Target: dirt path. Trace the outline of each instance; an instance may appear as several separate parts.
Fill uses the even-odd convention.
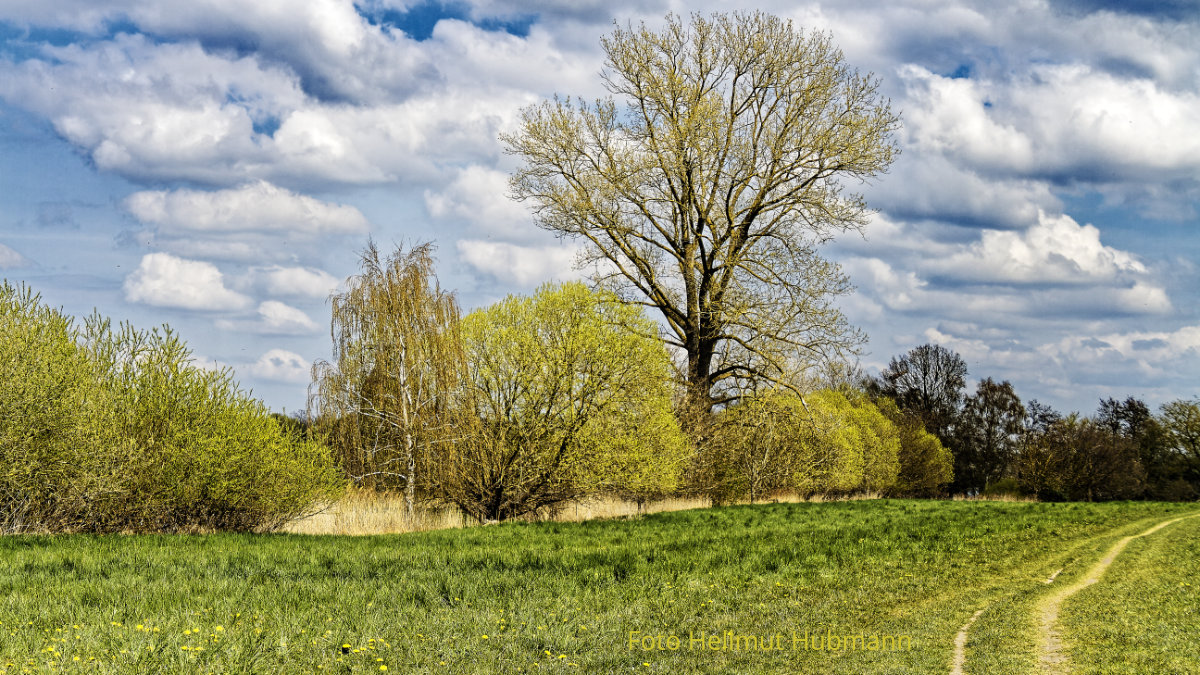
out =
[[[1059,634],[1055,628],[1059,612],[1063,603],[1077,592],[1097,582],[1115,559],[1133,539],[1147,536],[1163,528],[1187,518],[1198,517],[1200,513],[1178,517],[1157,524],[1141,533],[1122,538],[1111,547],[1102,559],[1090,568],[1082,578],[1046,597],[1035,608],[1039,623],[1039,672],[1049,674],[1065,672],[1066,660]],[[951,675],[964,675],[965,651],[969,629],[985,611],[987,607],[977,610],[960,629],[955,638]],[[1043,582],[1050,585],[1063,570],[1059,569]]]
[[[965,625],[964,624],[957,634],[954,643],[955,647],[951,675],[964,675],[963,667],[965,664],[965,650],[968,630],[982,614],[986,608],[975,612]]]
[[[1053,674],[1065,672],[1067,663],[1060,636],[1055,626],[1061,607],[1066,600],[1081,590],[1099,581],[1104,573],[1116,558],[1133,539],[1147,536],[1161,529],[1186,518],[1195,517],[1195,515],[1178,517],[1160,523],[1138,534],[1124,537],[1114,544],[1100,561],[1094,565],[1078,580],[1043,599],[1036,608],[1039,622],[1039,672]]]

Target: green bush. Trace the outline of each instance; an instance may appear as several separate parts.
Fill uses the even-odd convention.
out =
[[[934,435],[927,431],[918,416],[900,410],[893,399],[881,396],[874,404],[894,425],[898,431],[900,444],[898,457],[899,468],[896,482],[888,492],[889,496],[904,496],[931,497],[940,496],[953,478],[953,458],[948,448]]]
[[[780,390],[772,390],[747,397],[717,416],[711,445],[715,454],[713,472],[721,479],[714,482],[714,495],[724,500],[747,496],[754,500],[770,491],[785,489],[805,494],[824,493],[843,493],[861,490],[884,491],[896,484],[899,468],[900,437],[896,426],[865,397],[849,398],[839,391],[821,390],[801,396]]]
[[[40,304],[38,296],[26,288],[16,288],[6,283],[0,287],[0,530],[11,532],[74,521],[89,504],[101,504],[119,490],[116,483],[124,468],[118,460],[125,446],[115,433],[111,412],[115,410],[105,392],[95,390],[93,365],[76,343],[71,320]],[[108,450],[103,456],[95,452],[99,447]]]
[[[512,296],[464,318],[461,326],[470,383],[462,397],[455,441],[436,467],[442,496],[479,520],[502,520],[557,507],[569,501],[601,494],[615,494],[641,500],[673,491],[689,448],[671,411],[672,371],[669,354],[656,335],[657,328],[636,305],[622,303],[611,293],[592,291],[580,283],[545,284],[531,297]]]
[[[334,497],[341,484],[326,447],[281,429],[263,405],[238,390],[229,370],[213,371],[194,366],[189,349],[168,327],[142,332],[125,323],[114,330],[109,321],[94,315],[77,331],[70,319],[44,306],[28,288],[0,287],[0,431],[0,457],[4,467],[0,482],[0,526],[9,531],[168,531],[202,529],[243,530],[275,528],[318,503]]]

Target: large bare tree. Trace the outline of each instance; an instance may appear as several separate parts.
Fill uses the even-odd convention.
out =
[[[849,68],[827,34],[804,32],[775,16],[758,12],[683,18],[670,14],[662,31],[621,26],[601,41],[607,59],[602,79],[611,96],[592,103],[557,98],[524,109],[516,132],[501,137],[509,153],[524,161],[510,181],[514,198],[531,201],[541,227],[585,243],[584,265],[594,264],[598,282],[662,313],[667,341],[687,356],[681,367],[691,395],[704,409],[733,398],[755,382],[783,382],[797,365],[839,356],[855,349],[862,339],[832,302],[852,289],[838,266],[820,257],[816,248],[837,233],[862,227],[868,211],[862,196],[844,190],[843,181],[864,181],[885,171],[898,151],[891,138],[899,120],[878,92],[878,80]]]

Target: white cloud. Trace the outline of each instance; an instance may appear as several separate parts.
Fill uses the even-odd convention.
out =
[[[274,300],[268,300],[259,304],[257,308],[258,318],[253,320],[234,320],[224,319],[216,322],[216,327],[221,330],[246,332],[262,335],[311,335],[320,331],[319,327],[304,311],[290,305]]]
[[[268,334],[301,334],[318,332],[319,328],[311,318],[301,310],[281,302],[272,300],[261,303],[257,309],[261,319],[260,332]]]
[[[178,35],[180,43],[157,43],[141,35],[122,35],[80,46],[40,46],[40,56],[17,63],[0,61],[0,97],[50,119],[59,134],[88,154],[99,168],[141,181],[185,180],[222,186],[259,178],[282,184],[438,182],[447,165],[494,161],[499,156],[498,131],[511,125],[518,107],[541,98],[527,91],[544,71],[529,71],[529,60],[562,67],[565,60],[547,39],[525,40],[463,24],[426,43],[415,43],[401,34],[367,24],[348,1],[321,0],[296,10],[293,3],[212,3],[198,9],[142,5],[128,14],[162,35]],[[238,57],[228,47],[240,38],[258,47],[254,54]],[[575,73],[593,72],[592,64],[573,59]]]
[[[433,217],[439,219],[451,219],[469,223],[473,231],[510,239],[528,239],[540,230],[534,225],[528,205],[517,202],[509,198],[508,173],[476,165],[472,165],[458,171],[456,176],[442,191],[425,190],[424,197],[427,208]]]
[[[299,297],[325,299],[340,283],[338,279],[324,270],[308,267],[286,267],[277,265],[263,268],[251,269],[251,282],[261,286],[269,295],[278,296]]]
[[[310,375],[311,363],[298,354],[284,349],[275,348],[268,351],[259,357],[256,362],[244,368],[245,372],[255,377],[272,381],[296,384],[302,384],[310,381]]]
[[[181,189],[170,191],[145,191],[132,194],[125,203],[130,213],[142,223],[156,225],[162,230],[174,232],[190,231],[216,233],[237,232],[280,232],[312,235],[325,234],[352,234],[365,232],[368,228],[367,220],[359,210],[352,206],[325,202],[281,188],[264,181],[258,181],[237,188],[212,191]]]
[[[3,244],[0,244],[0,269],[10,269],[24,267],[29,264],[28,260],[15,250]]]
[[[1033,142],[1020,128],[998,122],[985,106],[995,94],[987,84],[969,79],[955,79],[939,76],[919,66],[909,65],[901,68],[899,74],[907,87],[904,132],[910,144],[915,145],[923,152],[949,155],[984,168],[1002,167],[1016,170],[1031,167],[1034,156]]]
[[[923,152],[942,154],[982,171],[1007,175],[1064,177],[1101,183],[1125,181],[1154,183],[1165,179],[1191,177],[1200,167],[1200,96],[1196,92],[1171,90],[1150,79],[1121,77],[1083,64],[1035,64],[1023,73],[1002,79],[952,79],[910,64],[899,71],[906,85],[905,135],[911,145]]]
[[[929,262],[928,267],[941,274],[965,281],[1017,284],[1021,285],[1054,283],[1085,284],[1107,283],[1146,275],[1146,268],[1133,254],[1101,244],[1099,229],[1091,225],[1080,225],[1068,215],[1050,216],[1042,213],[1034,226],[1022,232],[993,230],[984,230],[979,241],[943,259]]]
[[[1070,336],[1045,347],[1044,352],[1057,356],[1071,355],[1075,358],[1103,358],[1114,353],[1126,358],[1154,361],[1166,365],[1171,362],[1200,355],[1200,326],[1185,326],[1173,331],[1137,331],[1125,333],[1111,333],[1094,336]]]
[[[127,301],[162,307],[212,311],[241,309],[251,303],[249,298],[225,287],[222,274],[216,266],[207,262],[182,259],[166,253],[152,253],[144,256],[137,270],[127,277],[124,284],[125,297]]]
[[[930,218],[959,225],[1000,229],[1023,229],[1037,222],[1041,212],[1060,213],[1063,205],[1046,181],[1026,178],[985,176],[938,153],[905,153],[891,170],[889,177],[868,189],[866,197],[872,206],[885,210],[889,215],[910,220]]]
[[[561,280],[579,278],[579,273],[572,269],[578,250],[572,247],[556,246],[531,247],[507,243],[476,240],[462,240],[456,243],[459,255],[475,269],[503,281],[529,287],[554,279]]]

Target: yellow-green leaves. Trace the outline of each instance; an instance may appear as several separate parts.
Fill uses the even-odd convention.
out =
[[[0,285],[0,529],[14,531],[92,531],[176,529],[247,529],[272,527],[309,508],[313,502],[332,496],[340,484],[325,447],[284,434],[263,405],[238,390],[228,371],[215,372],[195,366],[186,345],[167,327],[143,332],[125,323],[114,329],[109,321],[95,315],[78,331],[70,319],[43,304],[29,289]]]
[[[510,297],[463,319],[462,332],[470,376],[470,391],[465,394],[476,415],[471,425],[463,422],[454,465],[447,468],[446,490],[458,506],[481,519],[505,519],[597,492],[659,493],[673,488],[686,446],[671,412],[671,363],[663,345],[655,336],[656,327],[636,306],[623,304],[608,294],[592,292],[579,283],[543,286],[533,297]]]
[[[754,501],[776,490],[803,493],[844,493],[858,490],[885,491],[895,485],[899,474],[900,431],[869,399],[832,390],[821,390],[801,396],[791,392],[772,389],[743,399],[740,403],[720,413],[715,423],[715,471],[723,483],[715,490],[726,498],[748,497]]]
[[[890,135],[900,124],[874,78],[861,75],[847,65],[827,35],[802,31],[776,16],[757,12],[683,18],[671,15],[660,32],[642,26],[619,27],[601,43],[607,57],[603,80],[613,97],[591,103],[558,98],[524,109],[518,130],[500,138],[523,163],[510,180],[513,197],[530,202],[541,227],[582,241],[586,263],[597,263],[597,280],[661,312],[669,342],[687,354],[686,378],[694,400],[705,406],[735,399],[739,391],[765,381],[792,385],[796,369],[855,351],[862,339],[831,302],[852,289],[839,267],[820,258],[815,247],[833,235],[862,225],[869,213],[861,196],[843,191],[842,181],[863,182],[886,171],[898,150]]]

